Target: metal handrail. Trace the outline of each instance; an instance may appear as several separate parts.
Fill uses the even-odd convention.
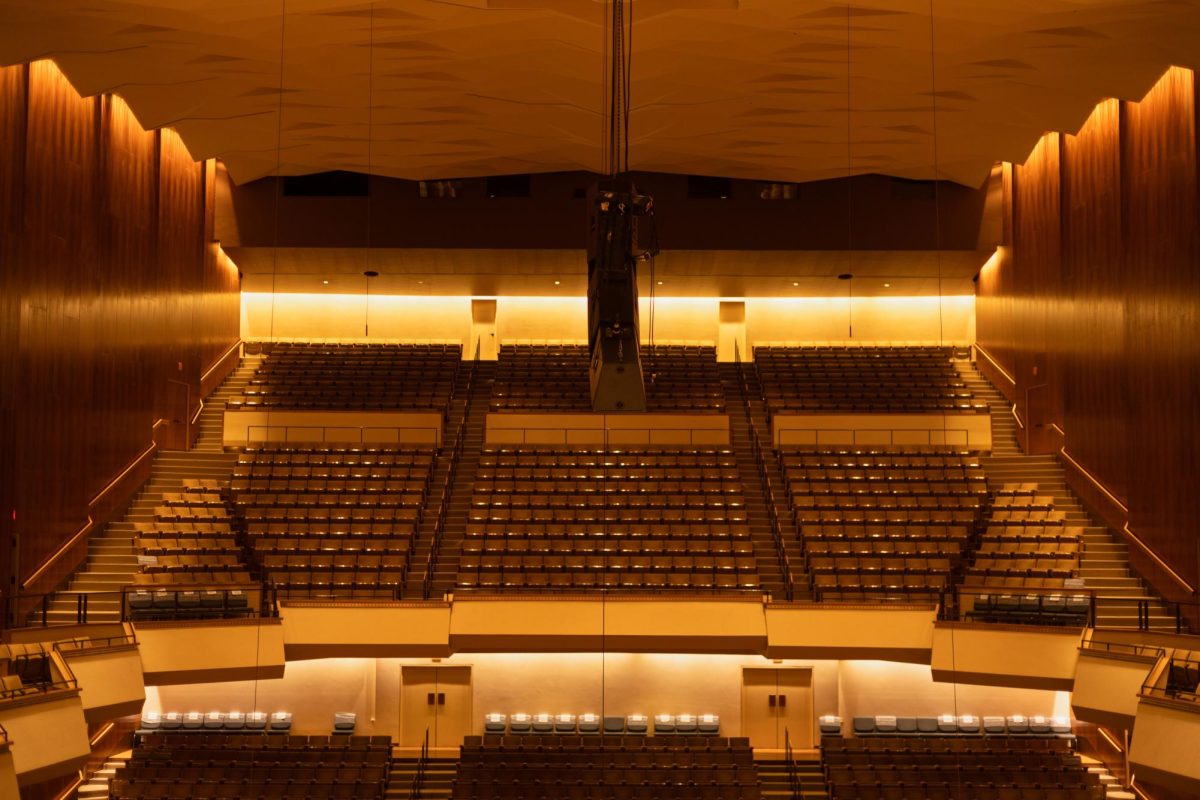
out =
[[[794,757],[794,752],[791,744],[789,731],[786,727],[784,732],[785,754],[785,762],[788,775],[788,781],[791,792],[791,796],[793,799],[801,797],[801,784],[799,779],[797,763]]]
[[[464,410],[463,417],[458,427],[450,453],[450,464],[439,500],[439,508],[422,583],[422,598],[431,599],[433,578],[447,519],[453,486],[457,475],[457,470],[465,445],[466,429],[470,414],[470,408],[478,366],[480,362],[479,339],[477,338],[475,353],[469,369],[464,395]]]
[[[425,731],[422,745],[420,751],[413,780],[410,785],[409,798],[420,798],[428,765],[429,755],[429,728],[427,727]]]
[[[739,390],[747,422],[751,445],[767,509],[768,517],[778,559],[782,570],[786,600],[793,600],[795,588],[789,560],[783,540],[782,528],[776,512],[774,492],[767,472],[765,458],[761,447],[757,428],[754,422],[749,397],[749,390],[744,363],[741,358],[738,343],[734,341],[734,357],[739,377]]]

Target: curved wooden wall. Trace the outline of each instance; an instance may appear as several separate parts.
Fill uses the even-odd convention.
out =
[[[979,275],[976,338],[995,364],[982,357],[979,364],[1017,407],[1028,453],[1065,452],[1064,462],[1075,489],[1118,530],[1126,528],[1135,565],[1170,599],[1194,598],[1200,581],[1200,503],[1196,494],[1200,384],[1200,197],[1197,186],[1197,88],[1192,71],[1174,68],[1139,102],[1102,102],[1077,135],[1047,134],[1024,164],[1006,170],[1006,212],[1011,218],[999,256]]]
[[[109,484],[153,444],[156,420],[187,419],[199,404],[202,373],[239,339],[238,277],[212,240],[213,164],[195,162],[172,131],[146,132],[118,96],[81,98],[51,61],[0,69],[0,281],[0,498],[0,577],[7,598],[95,516],[117,510],[139,475],[137,469],[111,490]],[[51,590],[86,552],[86,536],[33,583],[25,592]],[[158,426],[159,443],[187,446],[188,424],[169,422]]]

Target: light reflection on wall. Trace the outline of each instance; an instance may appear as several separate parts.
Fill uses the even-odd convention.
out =
[[[974,296],[876,297],[745,298],[747,335],[751,344],[858,343],[969,344],[973,341],[975,300]],[[243,338],[299,338],[388,339],[412,341],[466,340],[470,329],[470,296],[411,296],[351,294],[243,292]],[[497,334],[501,343],[530,342],[586,342],[586,297],[497,297]],[[654,341],[713,345],[717,340],[720,298],[661,297],[654,302]],[[643,342],[650,340],[650,303],[642,297],[639,311]]]

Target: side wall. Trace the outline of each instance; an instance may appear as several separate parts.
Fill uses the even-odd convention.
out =
[[[158,438],[161,445],[185,446],[189,419],[200,405],[202,377],[239,338],[238,275],[212,240],[214,164],[194,162],[173,131],[145,132],[120,98],[109,95],[81,99],[52,61],[0,68],[0,378],[0,582],[7,598],[95,516],[97,522],[127,499],[138,470],[109,487]],[[86,551],[85,535],[74,548],[42,573],[24,593],[50,590]]]
[[[1062,452],[1073,487],[1119,531],[1127,525],[1134,565],[1171,599],[1184,599],[1200,581],[1200,511],[1194,492],[1198,453],[1196,397],[1200,397],[1200,344],[1197,340],[1200,275],[1197,180],[1196,85],[1191,70],[1171,69],[1140,103],[1108,101],[1100,105],[1077,135],[1047,134],[1023,165],[1005,169],[1005,244],[983,270],[978,281],[977,330],[983,368],[1017,408],[1028,453]]]

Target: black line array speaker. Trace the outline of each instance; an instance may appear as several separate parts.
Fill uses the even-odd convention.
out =
[[[639,332],[637,278],[637,261],[653,254],[652,198],[638,194],[633,183],[621,177],[594,184],[588,192],[589,221],[588,266],[588,320],[592,409],[597,412],[646,411],[646,396],[639,354]]]

